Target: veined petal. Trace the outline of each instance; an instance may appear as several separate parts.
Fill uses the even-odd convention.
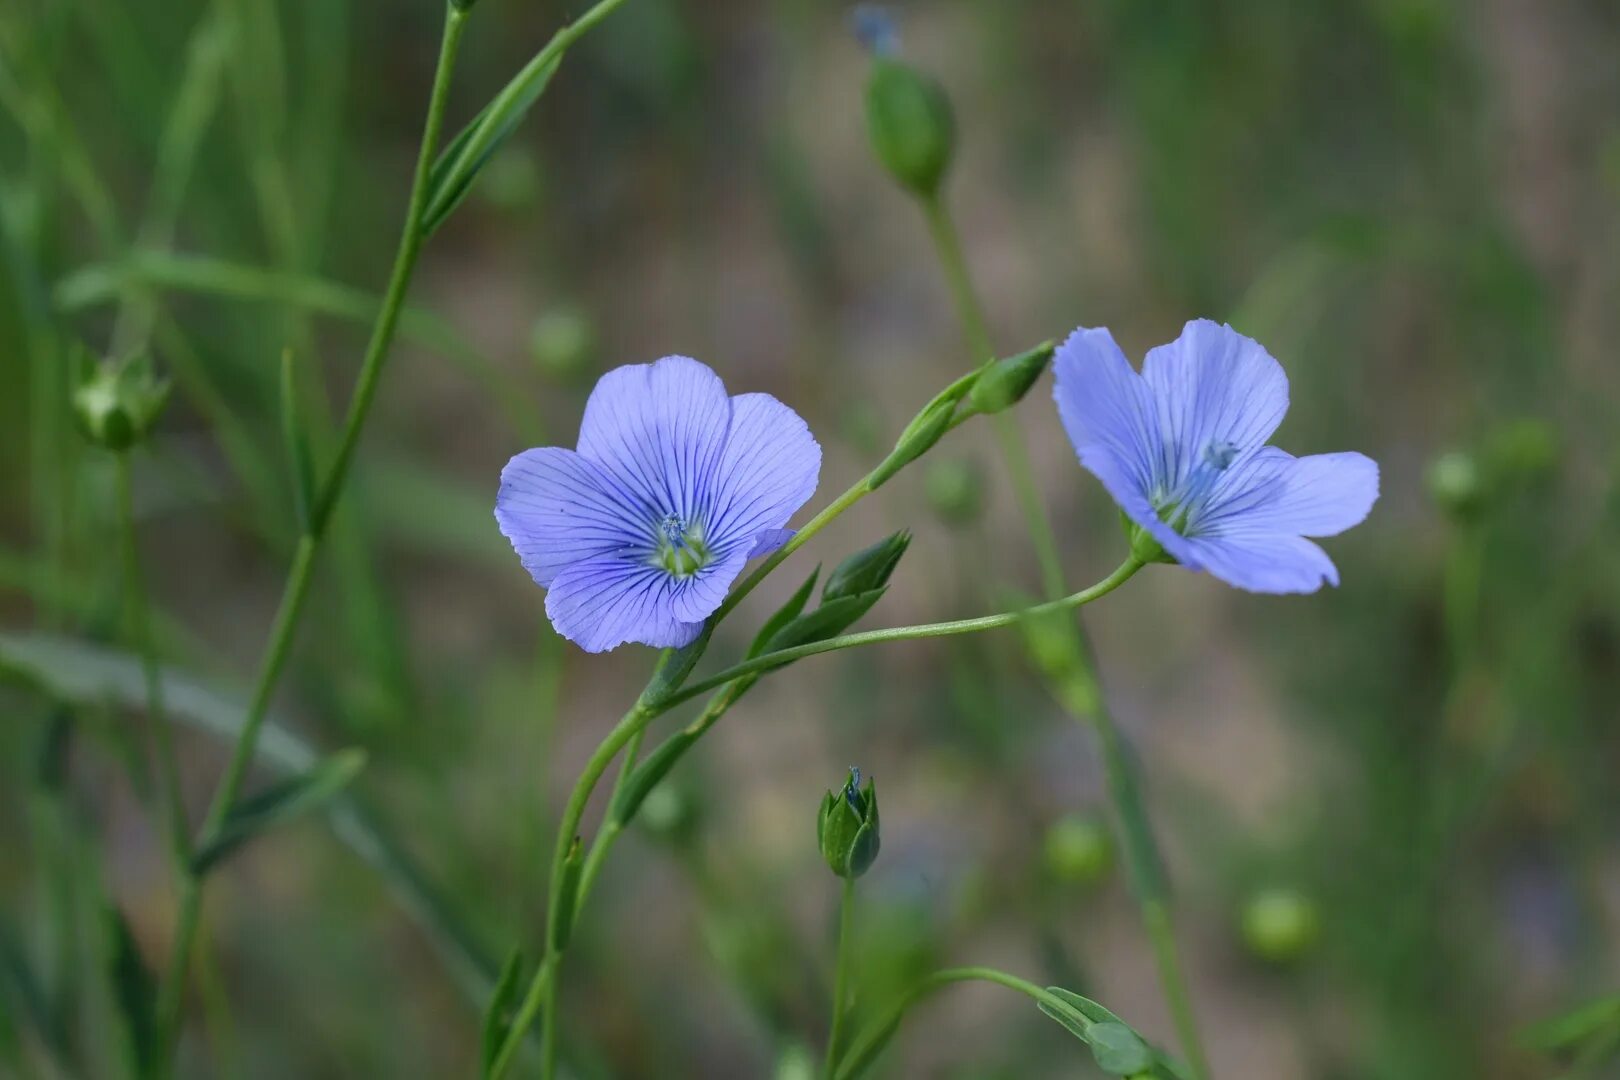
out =
[[[790,540],[795,534],[797,530],[782,528],[764,530],[755,535],[754,544],[748,554],[749,559],[770,554],[778,550]]]
[[[1266,454],[1276,462],[1264,484],[1231,495],[1223,504],[1211,506],[1199,529],[1217,533],[1231,529],[1319,537],[1336,535],[1362,522],[1379,496],[1379,472],[1377,464],[1360,453],[1344,452],[1295,458],[1279,450],[1267,448]]]
[[[1130,364],[1107,329],[1076,329],[1056,351],[1054,395],[1065,431],[1084,464],[1096,471],[1088,457],[1093,447],[1106,451],[1115,477],[1145,495],[1152,490],[1159,468],[1161,449],[1156,412],[1146,383]],[[1117,501],[1123,497],[1111,487]]]
[[[1296,535],[1236,530],[1217,535],[1180,538],[1190,557],[1181,560],[1195,569],[1204,569],[1226,583],[1249,591],[1267,593],[1309,593],[1317,591],[1324,583],[1336,586],[1339,580],[1336,568],[1324,551],[1312,541]]]
[[[761,533],[778,530],[814,494],[819,478],[822,451],[801,416],[773,397],[759,392],[732,397],[730,433],[712,477],[708,523],[710,545],[726,552],[737,546],[746,552],[755,548]]]
[[[613,472],[646,507],[650,522],[672,514],[689,523],[705,505],[730,426],[731,402],[719,377],[707,366],[686,356],[669,356],[649,365],[627,365],[609,372],[598,381],[585,407],[578,446],[578,453]]]
[[[1288,410],[1288,382],[1282,367],[1260,344],[1228,327],[1205,320],[1189,321],[1176,342],[1149,350],[1141,374],[1154,399],[1166,465],[1160,477],[1171,494],[1214,460],[1221,469],[1261,447],[1276,429]]]
[[[731,585],[739,575],[750,557],[747,549],[740,547],[723,555],[688,577],[677,579],[670,594],[671,610],[676,619],[684,623],[701,623],[721,605]]]
[[[526,450],[512,458],[503,470],[494,512],[502,532],[510,540],[522,563],[538,584],[549,587],[560,570],[571,563],[598,556],[651,550],[653,539],[647,529],[645,513],[602,467],[567,449],[551,447]]]
[[[665,570],[636,561],[616,558],[595,558],[571,564],[557,573],[546,596],[546,612],[557,632],[589,652],[605,652],[629,641],[657,647],[679,647],[690,643],[701,632],[702,620],[684,621],[676,615],[675,595],[683,584]]]

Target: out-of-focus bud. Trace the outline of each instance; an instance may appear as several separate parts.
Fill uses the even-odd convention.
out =
[[[931,509],[945,523],[958,526],[968,524],[980,518],[984,503],[984,482],[980,470],[971,462],[964,460],[942,460],[928,467],[924,476],[924,492]]]
[[[900,61],[886,56],[876,57],[866,88],[866,118],[870,139],[877,157],[900,184],[919,197],[932,198],[937,192],[953,156],[955,129],[954,118],[948,99],[936,82]]]
[[[1427,479],[1430,495],[1444,513],[1459,520],[1474,517],[1485,502],[1486,483],[1474,455],[1464,451],[1454,450],[1443,453],[1432,462],[1428,470]]]
[[[912,538],[909,530],[901,530],[843,559],[827,578],[821,595],[824,603],[846,597],[852,597],[885,588],[896,566],[908,548]]]
[[[479,0],[450,0],[451,7],[455,10],[464,14],[470,11]]]
[[[1256,892],[1245,902],[1241,917],[1241,932],[1245,944],[1254,955],[1269,962],[1281,964],[1297,961],[1309,952],[1316,943],[1320,929],[1317,907],[1308,895],[1292,887],[1271,887]]]
[[[597,341],[593,325],[583,311],[571,305],[564,305],[539,317],[532,327],[529,340],[530,350],[536,363],[546,375],[560,382],[575,382],[590,371],[597,349]]]
[[[665,782],[657,785],[642,800],[637,818],[644,829],[658,838],[679,846],[692,838],[698,819],[699,809],[691,791],[675,783]]]
[[[1558,438],[1553,428],[1544,421],[1537,419],[1521,419],[1509,423],[1494,432],[1487,443],[1485,454],[1492,477],[1509,484],[1519,484],[1532,482],[1549,472],[1557,462],[1559,454]]]
[[[1054,355],[1054,343],[1046,342],[1016,356],[998,360],[975,382],[968,396],[968,403],[975,411],[988,414],[999,412],[1019,402],[1039,378]]]
[[[834,873],[845,878],[857,878],[867,871],[877,856],[880,845],[878,806],[874,782],[870,780],[861,788],[859,769],[851,768],[849,779],[841,789],[827,792],[822,802],[818,819],[818,839],[823,856]]]
[[[514,213],[530,210],[542,199],[545,188],[544,177],[535,156],[524,147],[507,146],[485,166],[478,191],[483,200],[497,209]]]
[[[1054,880],[1067,884],[1090,886],[1100,883],[1108,874],[1113,864],[1113,846],[1111,837],[1105,825],[1092,816],[1075,814],[1058,819],[1047,829],[1043,842],[1044,867]]]
[[[87,437],[105,449],[123,451],[145,438],[150,431],[168,398],[169,381],[156,377],[149,356],[143,354],[123,361],[108,361],[98,364],[90,377],[75,392],[73,401],[78,422]]]

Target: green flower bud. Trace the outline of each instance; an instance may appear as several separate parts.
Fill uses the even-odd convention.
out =
[[[1467,452],[1454,450],[1442,454],[1431,463],[1427,477],[1430,494],[1442,511],[1457,519],[1464,519],[1476,515],[1485,502],[1486,484],[1476,459]]]
[[[874,62],[866,89],[866,117],[870,140],[880,161],[903,186],[922,198],[934,196],[950,164],[954,146],[954,119],[948,99],[935,81],[895,59],[880,56]]]
[[[1113,843],[1105,824],[1090,816],[1074,814],[1059,819],[1047,829],[1043,842],[1044,866],[1052,878],[1062,883],[1089,886],[1100,883],[1108,874],[1113,864]]]
[[[977,412],[988,414],[999,412],[1019,402],[1039,378],[1053,357],[1054,347],[1053,342],[1045,342],[1023,353],[996,361],[974,384],[968,396],[969,405]]]
[[[1253,954],[1266,961],[1279,964],[1296,961],[1310,951],[1319,936],[1319,918],[1315,902],[1301,891],[1288,887],[1273,887],[1256,892],[1245,903],[1241,918],[1241,929],[1244,942]]]
[[[655,786],[642,800],[637,818],[643,828],[658,838],[679,846],[689,841],[695,832],[699,817],[699,807],[691,791],[681,786],[666,781]]]
[[[576,307],[564,305],[539,317],[533,325],[529,339],[530,351],[536,363],[546,375],[561,382],[576,381],[589,372],[597,350],[595,331],[589,318]]]
[[[168,380],[156,377],[149,357],[144,354],[121,362],[108,361],[98,364],[89,378],[75,392],[73,400],[76,415],[82,430],[90,440],[109,450],[123,451],[142,440],[150,431],[167,400],[170,388]]]
[[[1556,431],[1545,422],[1537,419],[1522,419],[1510,423],[1493,433],[1487,444],[1486,455],[1491,475],[1507,483],[1522,483],[1535,480],[1549,472],[1558,461],[1559,447]]]
[[[981,472],[973,463],[963,460],[943,460],[935,463],[926,470],[924,478],[925,497],[934,513],[947,524],[959,526],[971,523],[980,517],[984,503],[984,482]]]
[[[868,593],[885,588],[896,566],[908,548],[912,538],[909,530],[901,530],[842,560],[826,580],[822,594],[823,603]]]
[[[818,839],[823,856],[834,873],[845,878],[857,878],[865,873],[877,856],[880,845],[878,807],[874,781],[869,780],[861,789],[859,769],[851,768],[848,782],[840,790],[827,792],[822,802],[818,819]]]

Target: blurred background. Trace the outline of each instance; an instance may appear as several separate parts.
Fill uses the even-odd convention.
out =
[[[959,114],[959,155],[947,191],[1000,348],[1009,353],[1084,325],[1108,325],[1134,359],[1197,315],[1229,320],[1284,362],[1294,405],[1276,441],[1295,454],[1357,448],[1382,463],[1384,495],[1367,524],[1327,544],[1345,584],[1307,599],[1248,596],[1174,567],[1154,567],[1086,614],[1112,710],[1138,752],[1175,887],[1180,936],[1217,1076],[1260,1079],[1617,1077],[1620,887],[1620,457],[1620,8],[1600,0],[1368,0],[1328,5],[1269,0],[917,0],[892,4],[906,58],[943,82]],[[362,747],[370,760],[342,811],[266,836],[214,876],[181,1062],[191,1076],[465,1076],[492,974],[511,943],[539,944],[552,824],[568,784],[648,673],[650,649],[591,657],[558,640],[491,514],[500,466],[525,446],[574,443],[583,399],[601,370],[680,351],[706,360],[734,391],[770,391],[804,414],[826,450],[819,504],[869,469],[919,404],[970,364],[921,216],[871,157],[861,112],[866,57],[843,4],[810,0],[633,0],[572,51],[543,99],[429,248],[275,710],[256,787],[317,751]],[[279,356],[291,347],[316,418],[343,409],[401,221],[442,12],[435,2],[9,0],[0,18],[0,1074],[106,1076],[122,1067],[100,905],[115,900],[150,967],[165,958],[176,903],[152,801],[138,676],[120,615],[113,462],[73,428],[74,341],[104,353],[125,294],[149,298],[153,354],[175,397],[135,464],[136,505],[194,817],[212,791],[267,632],[298,529],[276,415]],[[1093,740],[1046,696],[1015,634],[896,645],[807,660],[755,688],[661,787],[608,867],[565,968],[566,1054],[582,1077],[804,1076],[823,1039],[838,888],[814,846],[817,801],[856,763],[882,790],[884,851],[860,887],[859,954],[871,1003],[938,963],[987,963],[1096,997],[1158,1039],[1171,1039],[1146,940],[1112,851]],[[708,664],[729,660],[807,572],[903,526],[917,538],[867,627],[972,615],[1035,595],[1039,576],[986,425],[971,423],[823,534],[728,621]],[[882,1076],[1096,1076],[1085,1049],[1016,994],[963,986],[917,1010],[879,1064]],[[1019,410],[1072,583],[1096,580],[1124,554],[1115,509],[1075,461],[1042,385]],[[453,126],[468,120],[582,3],[481,0],[450,99]],[[1596,1000],[1572,1025],[1531,1026]]]

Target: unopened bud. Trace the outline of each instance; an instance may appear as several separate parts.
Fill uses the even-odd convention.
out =
[[[1094,817],[1076,814],[1060,818],[1047,829],[1043,842],[1044,865],[1051,878],[1064,883],[1089,886],[1098,883],[1107,875],[1113,864],[1113,847],[1111,837],[1106,827]]]
[[[1034,385],[1054,355],[1054,343],[1046,342],[1017,356],[996,360],[974,384],[968,396],[969,405],[977,412],[988,414],[999,412],[1019,402]]]
[[[588,317],[575,306],[562,306],[539,317],[531,329],[529,342],[531,354],[537,364],[546,375],[560,382],[576,381],[589,371],[597,346],[595,331]]]
[[[917,195],[928,199],[936,193],[953,157],[955,124],[948,98],[935,81],[896,59],[880,56],[875,59],[866,89],[866,116],[869,135],[877,157],[901,185]]]
[[[99,445],[112,451],[123,451],[143,439],[150,431],[166,402],[170,389],[168,381],[155,376],[149,356],[142,355],[123,361],[107,361],[97,365],[92,375],[75,392],[73,401],[78,421],[86,436]]]
[[[858,878],[867,871],[877,856],[880,845],[878,807],[874,781],[870,780],[861,788],[859,769],[852,768],[847,782],[839,790],[826,792],[818,818],[818,839],[823,856],[834,873],[845,878]]]
[[[931,465],[924,474],[924,486],[925,496],[932,510],[942,521],[952,525],[966,525],[976,520],[982,512],[984,500],[984,482],[981,473],[973,463],[962,460],[944,460]]]
[[[1485,500],[1485,482],[1475,457],[1465,451],[1449,451],[1436,458],[1429,467],[1427,478],[1430,493],[1436,504],[1448,515],[1460,519],[1471,517],[1481,509]]]
[[[1320,927],[1316,905],[1309,896],[1291,887],[1273,887],[1256,892],[1247,900],[1242,913],[1241,928],[1245,944],[1259,958],[1274,963],[1285,963],[1297,960],[1310,951],[1318,938]]]

